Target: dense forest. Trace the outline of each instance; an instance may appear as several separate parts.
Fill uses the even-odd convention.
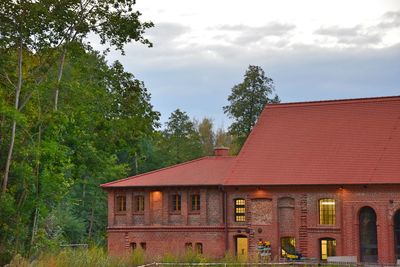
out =
[[[19,254],[29,257],[44,251],[57,250],[63,244],[79,243],[105,245],[106,213],[106,195],[98,186],[102,183],[212,154],[214,146],[231,146],[233,153],[238,151],[265,104],[278,101],[277,97],[269,98],[273,91],[272,80],[266,77],[261,68],[250,65],[243,82],[233,88],[229,106],[224,107],[224,111],[235,120],[228,132],[223,129],[215,130],[212,119],[207,117],[199,121],[191,119],[186,112],[176,109],[163,126],[160,122],[160,114],[151,104],[150,94],[144,83],[125,70],[120,62],[107,62],[105,51],[96,51],[88,44],[87,37],[89,33],[98,35],[102,43],[122,52],[125,44],[135,41],[151,47],[151,42],[142,36],[146,29],[154,25],[150,22],[140,22],[140,12],[133,10],[134,0],[23,0],[19,1],[0,1],[0,169],[1,181],[0,204],[0,265],[9,261],[14,255]],[[250,99],[238,103],[237,99]]]

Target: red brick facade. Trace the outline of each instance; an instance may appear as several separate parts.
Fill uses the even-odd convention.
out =
[[[272,241],[272,257],[280,255],[280,238],[288,236],[295,238],[297,248],[304,256],[320,259],[320,238],[331,238],[336,240],[336,256],[356,256],[360,260],[359,223],[359,210],[366,206],[373,208],[377,216],[378,259],[380,263],[396,263],[395,248],[394,215],[400,208],[400,185],[374,185],[364,186],[358,185],[341,187],[332,186],[263,187],[259,188],[248,187],[206,188],[160,188],[158,192],[151,189],[127,189],[122,191],[126,196],[126,212],[120,213],[115,212],[114,201],[114,191],[109,191],[109,213],[108,244],[110,253],[119,254],[132,251],[131,244],[135,242],[137,247],[146,242],[146,250],[153,255],[162,255],[166,253],[184,253],[186,243],[192,243],[193,248],[197,242],[202,244],[204,254],[221,258],[225,253],[225,248],[235,254],[235,236],[244,236],[249,238],[249,254],[257,254],[256,246],[259,239]],[[335,225],[319,225],[318,201],[323,198],[335,199],[336,219]],[[235,198],[244,198],[246,202],[246,222],[234,222],[234,202]],[[145,198],[145,209],[143,214],[135,213],[132,209],[134,194],[143,194]],[[201,205],[199,212],[191,212],[189,198],[193,192],[200,193]],[[171,194],[180,194],[182,205],[180,212],[172,212],[170,198]],[[226,206],[227,224],[223,220]],[[224,199],[225,193],[227,201],[225,206]]]

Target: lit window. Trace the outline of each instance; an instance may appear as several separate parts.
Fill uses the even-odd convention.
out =
[[[144,212],[144,197],[143,195],[139,195],[135,197],[135,211],[138,212]]]
[[[326,225],[334,225],[335,223],[335,200],[333,199],[320,199],[319,202],[319,224]]]
[[[181,211],[181,196],[178,194],[174,194],[176,195],[172,195],[172,211]]]
[[[235,221],[238,222],[244,222],[246,221],[246,217],[245,212],[246,212],[245,205],[245,199],[236,199],[234,200],[235,206]]]
[[[116,198],[116,210],[117,212],[121,212],[126,211],[126,199],[125,195],[117,195]]]
[[[325,238],[320,240],[321,259],[321,260],[325,261],[331,256],[336,256],[336,240],[331,238]]]
[[[191,198],[191,210],[194,211],[199,211],[200,209],[200,195],[196,194],[197,195],[192,195]]]
[[[203,247],[202,243],[196,243],[195,245],[195,249],[196,253],[201,254],[203,253]]]

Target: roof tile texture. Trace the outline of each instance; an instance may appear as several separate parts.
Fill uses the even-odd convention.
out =
[[[247,184],[268,185],[309,184],[341,184],[400,183],[400,97],[382,98],[286,104],[271,105],[266,107],[260,117],[258,122],[241,151],[231,171],[226,177],[225,184],[230,185],[243,185]]]

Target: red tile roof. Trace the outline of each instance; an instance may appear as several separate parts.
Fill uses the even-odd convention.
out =
[[[216,185],[318,185],[335,184],[339,185],[350,184],[400,184],[400,97],[389,97],[322,101],[267,105],[237,158],[236,157],[206,157],[147,173],[101,185],[105,188],[147,186],[145,187],[164,186]]]
[[[205,157],[173,166],[150,172],[100,185],[104,188],[125,187],[172,186],[203,185],[221,185],[229,169],[231,168],[234,157],[226,156],[215,156],[211,157]]]
[[[226,178],[224,184],[229,185],[277,185],[342,184],[375,184],[400,183],[400,97],[374,98],[326,101],[269,105],[264,110],[236,160],[232,169]]]

